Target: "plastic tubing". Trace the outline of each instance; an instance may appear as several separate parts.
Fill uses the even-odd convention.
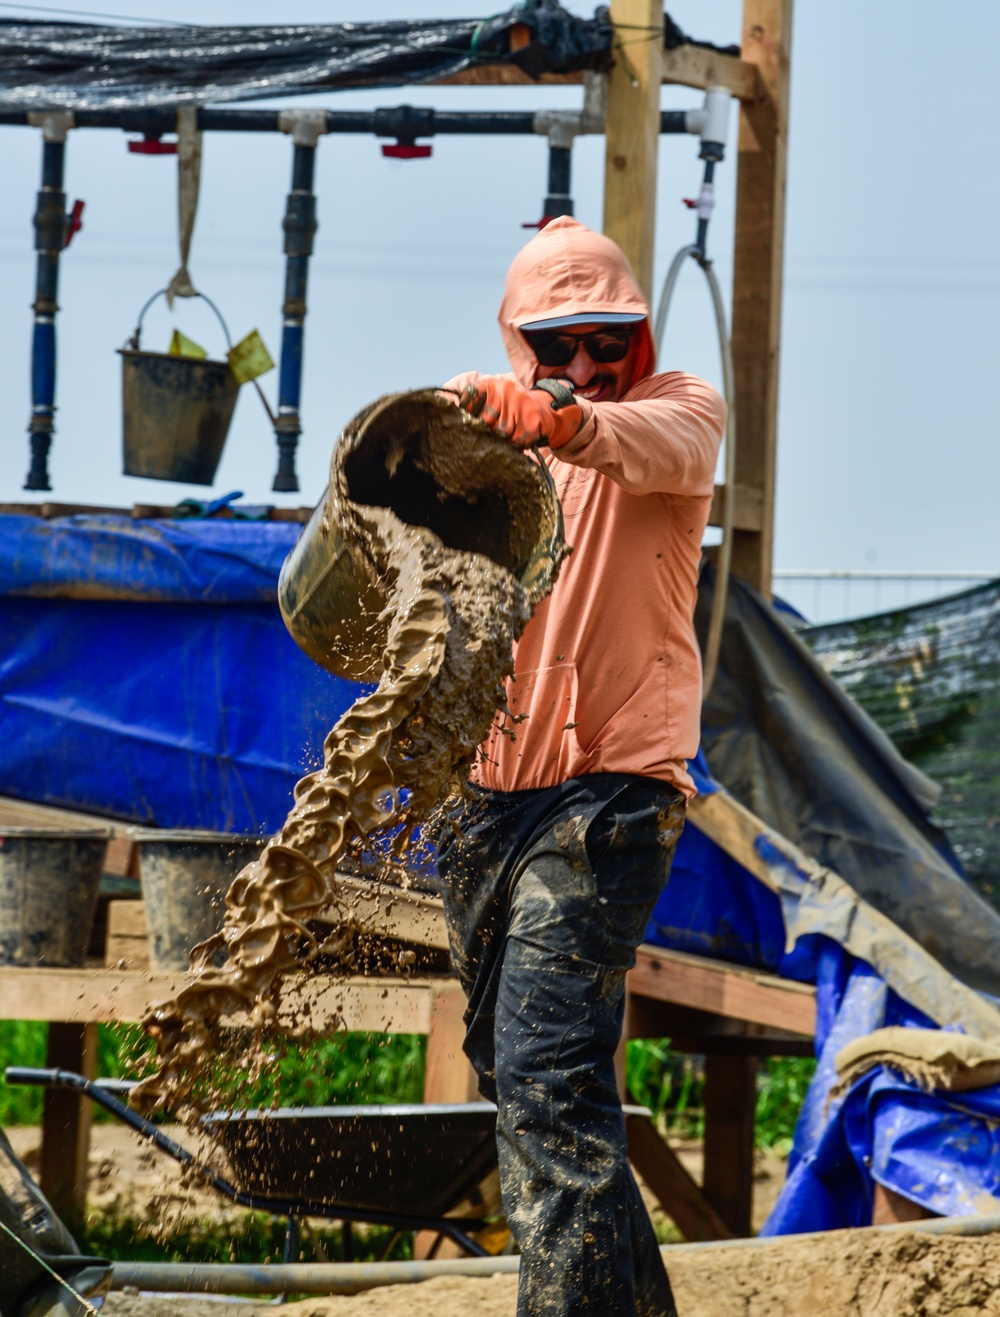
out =
[[[710,261],[700,246],[693,244],[680,249],[674,257],[665,279],[655,319],[654,334],[658,356],[663,339],[670,304],[681,268],[690,256],[705,274],[713,304],[723,370],[723,388],[728,410],[725,437],[725,463],[722,532],[710,620],[704,655],[703,702],[707,698],[717,674],[729,581],[731,572],[737,437],[734,375],[731,347],[721,290]]]

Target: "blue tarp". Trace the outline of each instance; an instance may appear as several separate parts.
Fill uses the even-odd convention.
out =
[[[35,517],[0,516],[0,794],[156,826],[267,833],[281,827],[297,777],[320,762],[324,735],[358,693],[358,687],[328,675],[305,657],[286,633],[274,592],[281,563],[300,531],[299,525],[224,521],[177,524],[120,517],[75,517],[47,522]]]
[[[202,827],[218,831],[274,832],[285,818],[296,778],[320,761],[323,738],[360,689],[326,674],[303,656],[286,633],[274,599],[278,571],[300,528],[289,524],[218,521],[182,524],[117,517],[0,517],[0,794],[166,827]],[[789,1179],[766,1229],[772,1233],[864,1223],[870,1219],[872,1177],[940,1213],[973,1209],[1000,1194],[1000,1151],[994,1131],[1000,1116],[1000,1087],[960,1096],[926,1095],[885,1070],[874,1071],[827,1111],[833,1056],[842,1044],[886,1023],[928,1023],[870,970],[826,937],[805,937],[788,953],[780,900],[694,827],[682,835],[670,882],[653,915],[648,938],[661,945],[757,966],[818,985],[818,1067],[798,1128]],[[893,780],[893,790],[916,825],[922,804]],[[703,793],[717,789],[702,756],[691,767]],[[822,689],[811,696],[809,727],[822,723]],[[744,713],[744,736],[756,734]],[[898,864],[911,862],[901,847]]]

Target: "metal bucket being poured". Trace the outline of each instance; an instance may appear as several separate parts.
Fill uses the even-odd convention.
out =
[[[520,451],[431,389],[387,396],[365,409],[344,428],[333,450],[330,486],[282,567],[278,590],[281,613],[294,640],[315,662],[342,677],[366,683],[379,680],[389,619],[382,616],[388,598],[386,589],[364,549],[346,529],[345,503],[387,510],[402,522],[430,529],[448,548],[485,555],[517,577],[534,605],[549,592],[566,551],[560,505],[551,477],[540,462]]]

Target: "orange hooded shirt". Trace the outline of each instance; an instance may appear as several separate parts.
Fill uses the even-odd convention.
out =
[[[618,403],[581,402],[585,421],[574,439],[558,450],[541,449],[560,499],[571,552],[549,597],[540,604],[515,649],[514,675],[505,685],[510,713],[528,716],[514,725],[500,713],[471,778],[484,787],[505,791],[552,786],[579,775],[607,772],[638,774],[669,782],[690,798],[695,792],[685,761],[696,753],[700,733],[701,665],[693,624],[702,536],[707,522],[727,410],[721,396],[703,380],[680,372],[651,375],[655,359],[649,306],[617,244],[566,216],[551,222],[517,254],[509,271],[499,321],[515,379],[528,389],[536,382],[537,362],[518,326],[535,321],[577,314],[642,313],[633,383]],[[448,382],[453,389],[477,378],[472,372]]]

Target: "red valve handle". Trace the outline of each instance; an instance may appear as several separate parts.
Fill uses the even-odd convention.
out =
[[[397,159],[424,159],[432,156],[432,146],[412,144],[397,143],[395,144],[383,144],[381,148],[383,157]]]
[[[127,148],[130,153],[146,155],[177,155],[177,141],[164,141],[158,136],[147,135],[140,139],[128,139]]]
[[[74,235],[83,228],[82,219],[85,203],[82,199],[78,199],[73,202],[71,210],[67,217],[67,224],[64,248],[68,248]]]

